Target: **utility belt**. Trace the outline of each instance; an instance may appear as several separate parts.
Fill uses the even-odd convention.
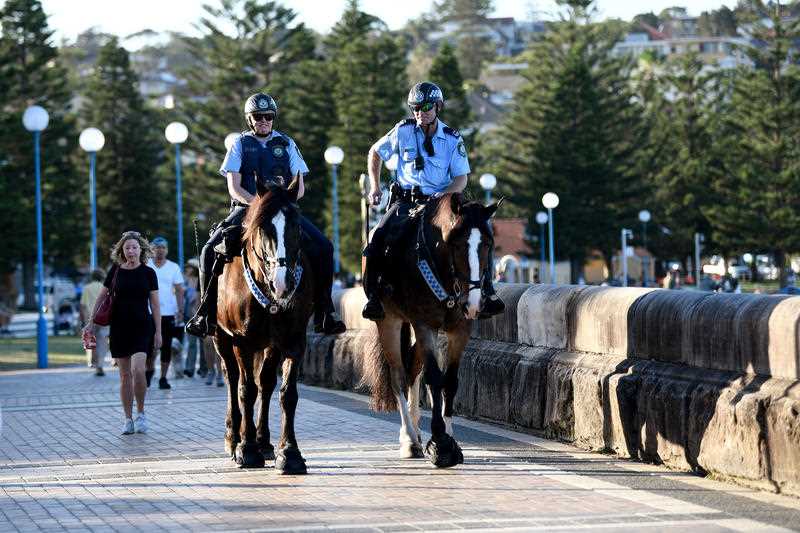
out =
[[[395,182],[390,186],[390,194],[389,205],[390,205],[396,202],[401,202],[423,204],[427,202],[431,197],[430,195],[423,194],[420,187],[414,186],[409,189],[405,189]]]

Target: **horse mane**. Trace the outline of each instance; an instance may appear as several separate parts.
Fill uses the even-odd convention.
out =
[[[267,221],[271,220],[281,207],[290,204],[284,190],[278,186],[269,186],[264,194],[257,195],[249,206],[243,222],[245,227],[242,238],[243,241],[249,241],[253,239],[259,230]]]
[[[428,206],[431,214],[429,220],[431,224],[440,228],[453,228],[462,220],[462,215],[452,212],[451,202],[454,197],[460,204],[464,202],[461,193],[447,193],[429,200]]]

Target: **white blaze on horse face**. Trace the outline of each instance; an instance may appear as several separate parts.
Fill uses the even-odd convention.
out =
[[[276,231],[277,242],[276,247],[276,258],[285,258],[286,254],[284,235],[285,227],[285,217],[283,213],[279,211],[272,219],[272,223]],[[286,276],[287,266],[277,266],[274,270],[274,279],[272,280],[275,291],[275,298],[281,298],[286,291]]]
[[[480,266],[478,250],[481,240],[481,235],[479,229],[473,228],[470,233],[468,241],[468,254],[470,273],[470,280],[480,280]],[[475,319],[478,313],[480,302],[480,298],[481,294],[480,287],[474,287],[469,290],[468,298],[467,317],[470,319]]]

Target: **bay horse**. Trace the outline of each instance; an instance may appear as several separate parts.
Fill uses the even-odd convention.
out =
[[[389,247],[384,277],[391,287],[381,299],[387,315],[377,323],[376,345],[366,351],[363,360],[364,382],[371,388],[373,409],[380,411],[400,410],[400,455],[403,459],[424,457],[419,426],[420,411],[419,398],[420,381],[424,375],[431,405],[431,438],[423,450],[436,467],[450,467],[463,462],[463,454],[453,435],[452,417],[454,399],[457,391],[459,363],[470,334],[472,321],[478,314],[483,280],[488,276],[493,239],[488,223],[500,204],[483,205],[477,202],[465,202],[460,194],[446,194],[428,201],[418,219],[410,223],[412,230],[402,232]],[[447,336],[447,350],[443,356],[437,348],[438,333],[441,329]],[[410,333],[413,328],[415,342],[411,346]]]
[[[306,349],[306,328],[313,309],[313,282],[310,265],[301,248],[300,214],[296,205],[299,181],[296,176],[286,190],[277,185],[259,185],[256,197],[248,208],[243,224],[242,253],[226,266],[219,279],[217,329],[214,340],[216,348],[223,361],[228,384],[228,399],[225,442],[226,450],[241,467],[263,467],[266,461],[275,460],[276,471],[286,474],[305,474],[307,469],[296,440],[294,425],[298,399],[297,382],[300,364]],[[277,370],[280,365],[282,369],[280,400],[282,410],[281,431],[277,456],[271,443],[268,422],[270,400],[277,382]],[[259,395],[261,401],[256,425],[254,421],[254,404]]]

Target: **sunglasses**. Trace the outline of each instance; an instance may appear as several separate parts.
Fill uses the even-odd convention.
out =
[[[258,122],[263,121],[270,122],[274,120],[275,115],[273,114],[251,114],[252,118],[254,122]]]
[[[436,103],[429,102],[427,103],[410,105],[411,110],[415,112],[427,112],[435,108]]]

